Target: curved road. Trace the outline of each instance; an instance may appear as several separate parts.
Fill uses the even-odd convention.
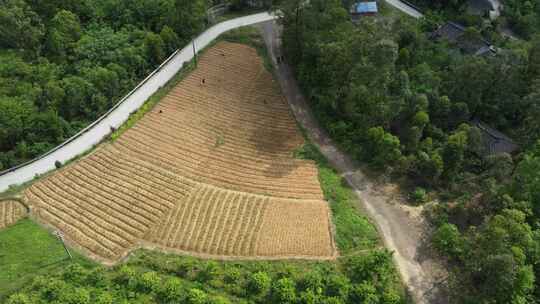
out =
[[[112,109],[98,120],[58,147],[38,159],[0,176],[0,192],[7,190],[10,185],[18,185],[30,181],[36,176],[54,170],[56,161],[64,163],[91,149],[111,133],[111,128],[118,128],[128,119],[130,114],[139,109],[157,90],[163,86],[178,73],[184,64],[192,60],[195,55],[192,43],[175,53],[131,92],[125,97]],[[276,18],[268,13],[261,13],[234,19],[220,23],[210,28],[195,39],[195,47],[199,50],[206,46],[223,33],[235,28],[267,21]]]
[[[418,209],[404,207],[403,202],[395,198],[394,194],[384,190],[387,185],[375,182],[364,173],[347,155],[340,151],[327,134],[320,126],[312,114],[310,108],[297,84],[290,67],[285,63],[277,64],[276,57],[281,55],[281,43],[279,30],[274,21],[270,21],[260,25],[265,41],[273,62],[279,82],[297,121],[306,131],[312,142],[317,145],[322,153],[350,185],[359,199],[360,206],[375,223],[385,244],[386,248],[393,252],[393,256],[403,280],[407,286],[410,295],[416,304],[442,304],[448,302],[445,292],[444,285],[446,274],[443,267],[426,252],[425,245],[426,226]]]
[[[387,3],[402,11],[404,13],[414,18],[418,19],[423,17],[423,14],[414,8],[407,4],[399,0],[385,0]]]

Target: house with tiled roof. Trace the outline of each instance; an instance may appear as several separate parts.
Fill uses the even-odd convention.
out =
[[[465,53],[468,54],[472,54],[477,56],[496,55],[497,49],[488,41],[480,36],[476,37],[467,35],[468,29],[461,25],[454,22],[447,22],[431,34],[430,38],[434,40],[446,40],[451,44],[455,45]]]

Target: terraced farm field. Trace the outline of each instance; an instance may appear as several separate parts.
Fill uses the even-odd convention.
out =
[[[13,200],[8,200],[4,201],[0,201],[0,229],[2,229],[12,225],[27,215],[27,209],[22,204],[17,201]]]
[[[71,243],[78,245],[94,258],[111,263],[123,257],[133,248],[144,246],[208,256],[243,258],[332,258],[336,255],[331,232],[330,212],[319,185],[317,168],[312,162],[293,158],[293,151],[303,143],[303,139],[276,82],[265,68],[255,49],[244,45],[220,42],[201,57],[197,69],[179,84],[153,109],[114,142],[103,146],[89,156],[43,179],[25,190],[25,197],[38,220],[63,232]]]

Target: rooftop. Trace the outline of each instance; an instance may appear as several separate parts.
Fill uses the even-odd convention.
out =
[[[372,1],[373,2],[362,2],[356,3],[353,7],[353,8],[352,12],[358,14],[373,13],[377,13],[378,11],[378,7],[376,2]]]
[[[473,54],[478,55],[495,54],[496,50],[489,41],[481,37],[477,38],[469,39],[463,39],[467,29],[463,26],[454,22],[448,22],[443,25],[439,27],[436,31],[431,34],[431,39],[445,39],[452,43],[457,44],[464,52]]]
[[[510,138],[504,134],[492,128],[480,121],[472,121],[471,125],[478,128],[481,131],[482,135],[483,144],[485,149],[485,156],[493,155],[502,153],[506,153],[511,154],[519,149],[519,146]]]

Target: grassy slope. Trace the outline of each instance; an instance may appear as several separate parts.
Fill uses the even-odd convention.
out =
[[[357,198],[350,187],[346,183],[340,175],[330,166],[325,158],[312,143],[307,142],[305,145],[295,152],[298,158],[314,160],[319,168],[319,180],[326,199],[329,203],[332,210],[333,220],[335,227],[335,241],[342,255],[346,255],[356,251],[360,251],[372,249],[378,246],[380,242],[376,228],[357,208],[355,202]]]
[[[0,300],[8,293],[21,287],[37,274],[45,274],[57,271],[62,269],[68,264],[73,262],[85,265],[91,265],[93,264],[75,252],[71,252],[74,257],[74,261],[69,259],[61,243],[47,231],[28,219],[23,219],[16,224],[7,228],[0,233]]]

